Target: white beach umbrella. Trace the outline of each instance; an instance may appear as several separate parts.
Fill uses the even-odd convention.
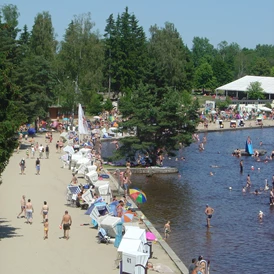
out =
[[[218,113],[214,110],[213,110],[209,113],[214,114]]]

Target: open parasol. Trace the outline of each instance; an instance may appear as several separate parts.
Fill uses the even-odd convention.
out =
[[[129,189],[129,193],[131,198],[137,202],[139,203],[143,203],[147,201],[147,198],[144,192],[141,190],[137,188],[131,188],[133,189]]]

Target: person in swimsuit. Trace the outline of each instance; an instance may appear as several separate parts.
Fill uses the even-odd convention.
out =
[[[246,180],[247,180],[246,184],[246,188],[251,187],[251,181],[250,176],[248,173]]]
[[[45,219],[44,224],[44,240],[47,239],[48,239],[48,234],[49,226],[48,219]]]
[[[208,206],[210,205],[206,205],[205,213],[207,216],[207,226],[209,229],[210,225],[210,219],[211,219],[214,212],[214,209],[210,207]]]
[[[44,223],[47,218],[48,220],[48,216],[49,206],[48,206],[46,201],[44,201],[44,205],[42,206],[41,213],[43,217],[43,221]]]
[[[168,221],[164,226],[164,232],[165,236],[164,239],[166,240],[168,238],[171,231],[170,225],[170,221]]]
[[[65,215],[63,216],[62,221],[60,227],[61,229],[63,225],[64,235],[64,239],[69,239],[69,231],[72,224],[72,220],[70,214],[69,216],[68,211],[65,211]]]
[[[26,209],[25,211],[26,204],[25,195],[23,195],[21,201],[20,200],[21,206],[21,211],[18,215],[17,217],[18,219],[23,212],[24,212],[24,214],[23,218],[27,217],[26,216]]]
[[[241,160],[240,163],[240,172],[243,173],[243,160]]]

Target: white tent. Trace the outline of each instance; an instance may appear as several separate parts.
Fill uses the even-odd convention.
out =
[[[250,86],[250,83],[255,82],[260,82],[261,84],[261,86],[265,93],[270,94],[274,94],[274,77],[253,76],[252,76],[245,76],[241,78],[222,86],[219,87],[215,90],[232,91],[241,91],[246,92],[248,87]]]

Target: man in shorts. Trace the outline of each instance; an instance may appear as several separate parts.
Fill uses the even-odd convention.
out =
[[[28,199],[28,202],[26,204],[26,213],[27,223],[32,224],[33,220],[33,216],[34,210],[30,199]]]
[[[65,211],[65,215],[63,216],[62,221],[60,227],[60,229],[63,225],[64,235],[64,239],[69,239],[69,234],[70,226],[72,225],[72,221],[71,217],[68,213],[68,211]]]
[[[21,206],[21,211],[18,215],[17,217],[18,219],[23,212],[24,212],[24,214],[23,218],[27,217],[26,216],[26,212],[25,210],[26,204],[25,195],[23,195],[21,201],[20,200]]]
[[[170,221],[168,221],[164,226],[164,235],[165,235],[164,239],[166,240],[168,238],[171,231],[170,225]]]
[[[208,206],[210,205],[206,205],[205,213],[207,216],[207,226],[209,229],[210,225],[210,219],[211,219],[214,212],[214,209],[210,207]]]

